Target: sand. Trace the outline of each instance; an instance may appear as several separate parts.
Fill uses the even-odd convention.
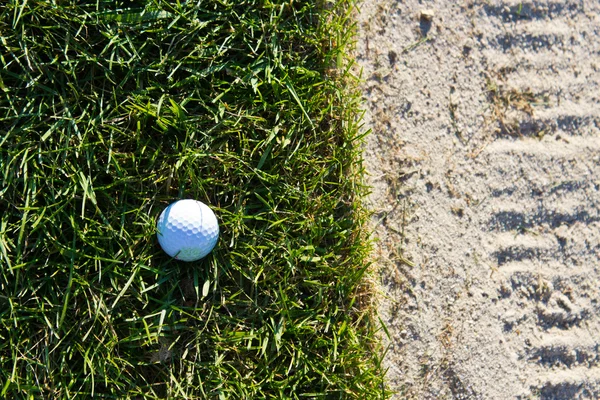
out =
[[[389,338],[381,331],[390,351],[385,359],[390,387],[398,392],[395,398],[446,399],[600,399],[600,1],[462,1],[374,0],[362,3],[358,17],[357,61],[362,70],[366,128],[371,129],[364,153],[373,191],[369,200],[374,213],[376,259],[381,278],[380,316],[388,328]]]

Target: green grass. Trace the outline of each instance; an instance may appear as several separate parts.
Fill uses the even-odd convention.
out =
[[[352,44],[351,0],[321,1],[270,0],[124,1],[12,0],[0,6],[0,326],[0,398],[278,398],[359,399],[386,398],[378,347],[370,314],[370,289],[364,278],[369,255],[361,178],[359,101],[347,54]],[[215,251],[204,260],[188,264],[172,260],[157,246],[155,218],[168,203],[180,198],[194,198],[212,205],[221,223],[221,237]]]

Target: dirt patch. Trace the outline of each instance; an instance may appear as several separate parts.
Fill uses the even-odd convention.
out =
[[[365,153],[373,191],[371,199],[378,242],[377,254],[382,280],[381,315],[389,331],[388,379],[400,398],[504,399],[509,398],[564,399],[600,397],[600,3],[591,1],[470,1],[466,2],[378,0],[364,3],[359,14],[358,62],[363,70],[366,125],[372,130]]]

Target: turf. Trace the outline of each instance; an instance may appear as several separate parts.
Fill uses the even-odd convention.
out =
[[[0,325],[0,398],[232,398],[357,399],[386,398],[379,352],[370,315],[370,290],[363,276],[369,267],[361,177],[359,105],[348,52],[352,44],[351,1],[241,0],[181,1],[11,1],[0,6]],[[170,259],[157,245],[155,220],[165,206],[179,198],[194,198],[211,205],[220,220],[221,236],[215,252],[199,262],[184,263]]]

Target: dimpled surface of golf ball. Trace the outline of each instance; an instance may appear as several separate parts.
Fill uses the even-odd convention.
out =
[[[167,254],[176,259],[189,262],[198,260],[209,254],[216,245],[219,234],[219,228],[217,218],[211,209],[205,204],[199,201],[188,199],[177,201],[169,205],[160,215],[157,222],[157,235],[160,246]]]

